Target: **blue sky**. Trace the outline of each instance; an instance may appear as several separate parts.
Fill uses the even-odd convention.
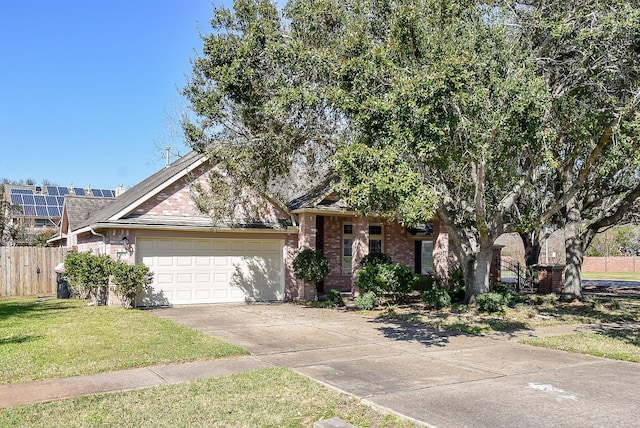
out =
[[[170,144],[183,155],[188,149],[183,145],[180,130],[172,131],[185,105],[178,92],[190,71],[190,60],[201,47],[198,29],[208,34],[214,4],[221,5],[223,1],[199,0],[0,0],[0,177],[15,180],[33,179],[39,184],[44,180],[60,185],[114,189],[119,183],[129,188],[164,166],[163,147]]]

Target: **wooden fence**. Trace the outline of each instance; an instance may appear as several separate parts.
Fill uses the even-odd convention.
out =
[[[57,286],[55,268],[57,264],[63,262],[67,249],[61,248],[15,247],[0,247],[0,296],[30,296],[57,295]]]

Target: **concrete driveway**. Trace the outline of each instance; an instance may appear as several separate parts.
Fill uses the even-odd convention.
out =
[[[289,367],[300,373],[386,410],[428,425],[443,427],[565,427],[640,426],[640,364],[622,362],[517,344],[516,336],[504,333],[484,336],[444,335],[428,328],[416,327],[400,322],[378,320],[340,310],[309,308],[292,304],[255,304],[251,305],[219,305],[180,307],[152,311],[158,316],[171,319],[247,349],[266,363]]]

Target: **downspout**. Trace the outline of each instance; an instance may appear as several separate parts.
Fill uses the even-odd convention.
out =
[[[98,233],[91,227],[88,228],[93,235],[101,237],[103,242],[103,254],[105,255],[107,254],[106,249],[106,236],[102,234]]]

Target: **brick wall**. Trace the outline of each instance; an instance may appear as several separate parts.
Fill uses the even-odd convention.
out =
[[[184,177],[161,192],[145,202],[133,212],[137,214],[142,215],[169,216],[203,216],[198,211],[192,198],[188,184],[188,178]]]
[[[357,270],[361,260],[368,252],[369,239],[368,228],[369,224],[380,224],[380,220],[366,217],[357,217],[325,216],[324,220],[323,251],[330,263],[330,272],[324,281],[324,290],[335,289],[351,292],[354,275],[343,275],[342,267],[343,223],[353,223],[353,265]],[[394,263],[400,263],[409,267],[414,271],[415,263],[415,242],[407,236],[405,228],[398,224],[383,224],[384,240],[384,252],[390,256]],[[303,226],[308,227],[301,222],[300,227],[302,237]]]
[[[415,241],[408,239],[406,229],[398,223],[384,226],[384,252],[391,257],[393,262],[405,265],[415,271]]]
[[[317,233],[316,220],[317,216],[315,214],[305,213],[301,213],[299,216],[299,240],[298,245],[299,249],[309,248],[312,249],[316,249],[316,239]]]
[[[582,269],[583,272],[633,272],[640,273],[640,257],[585,257]]]
[[[293,271],[293,260],[297,253],[296,249],[298,248],[298,235],[288,235],[285,239],[284,250],[285,278],[284,282],[285,288],[285,300],[296,300],[300,298],[299,289],[300,285],[298,280],[295,277]]]
[[[344,222],[351,222],[351,218],[345,217],[329,216],[324,218],[324,247],[323,249],[325,257],[329,260],[330,268],[330,273],[325,279],[324,283],[325,291],[332,289],[347,291],[351,291],[351,275],[345,276],[342,273],[342,234]]]
[[[189,175],[180,179],[153,197],[146,201],[133,212],[139,216],[151,215],[156,216],[207,217],[198,210],[192,196],[191,184],[196,176],[202,187],[207,188],[207,174],[209,167],[204,165]],[[275,222],[279,219],[289,220],[289,216],[280,209],[256,194],[252,194],[247,189],[248,199],[247,205],[239,205],[235,207],[233,216],[237,219],[258,218],[266,222]]]

